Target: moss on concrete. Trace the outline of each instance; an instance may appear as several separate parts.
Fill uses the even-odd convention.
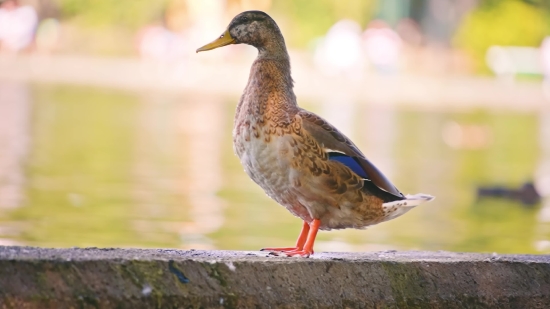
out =
[[[121,249],[48,249],[21,247],[0,247],[0,308],[250,308],[264,307],[283,308],[332,308],[336,307],[357,308],[512,308],[523,307],[542,308],[550,302],[550,256],[500,256],[436,252],[322,253],[309,259],[274,257],[258,252],[156,250]]]

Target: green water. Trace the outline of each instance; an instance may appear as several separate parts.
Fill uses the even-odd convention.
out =
[[[287,246],[293,244],[301,226],[301,222],[271,200],[246,176],[232,150],[231,131],[236,99],[204,95],[189,96],[172,94],[119,92],[92,88],[39,85],[16,85],[10,89],[18,99],[0,99],[6,119],[18,115],[12,125],[0,126],[1,160],[7,162],[0,174],[0,244],[12,244],[61,247],[88,246],[203,248],[254,250],[268,246]],[[436,200],[415,209],[400,218],[367,229],[320,232],[315,251],[371,251],[393,249],[443,250],[511,253],[549,253],[550,248],[538,245],[550,239],[550,224],[539,218],[543,203],[530,208],[513,201],[494,199],[476,200],[476,185],[497,185],[520,186],[524,181],[533,179],[539,163],[544,157],[539,136],[541,124],[538,114],[483,110],[462,112],[422,111],[375,106],[362,102],[348,105],[348,113],[339,120],[366,155],[380,167],[403,193],[427,193],[437,196]],[[334,107],[322,102],[306,102],[303,106],[329,118]],[[451,133],[457,125],[466,128],[462,141]]]

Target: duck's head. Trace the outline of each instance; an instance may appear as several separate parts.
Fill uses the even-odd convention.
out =
[[[282,35],[275,21],[267,14],[261,11],[246,11],[239,14],[233,18],[226,30],[221,36],[212,42],[198,49],[197,52],[210,50],[232,44],[247,44],[256,47],[261,53],[265,51],[278,52],[281,48],[286,54],[286,49]]]

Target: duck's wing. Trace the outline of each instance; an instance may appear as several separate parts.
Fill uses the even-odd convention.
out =
[[[362,153],[353,142],[324,119],[308,111],[302,110],[297,114],[301,117],[303,128],[309,135],[313,137],[328,155],[330,160],[337,161],[345,165],[361,177],[370,181],[378,188],[394,196],[399,200],[405,197]]]

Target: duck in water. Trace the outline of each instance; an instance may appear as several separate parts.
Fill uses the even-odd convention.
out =
[[[249,177],[263,189],[266,194],[303,221],[302,230],[294,247],[262,249],[291,256],[310,256],[313,252],[314,243],[318,230],[353,228],[360,229],[396,218],[422,203],[432,200],[432,196],[424,194],[404,195],[380,172],[350,140],[324,119],[299,107],[293,89],[289,57],[283,36],[275,21],[266,13],[259,11],[246,11],[236,16],[219,38],[197,50],[201,52],[232,44],[247,44],[258,48],[258,55],[252,66],[248,82],[236,110],[233,132],[234,149]]]

